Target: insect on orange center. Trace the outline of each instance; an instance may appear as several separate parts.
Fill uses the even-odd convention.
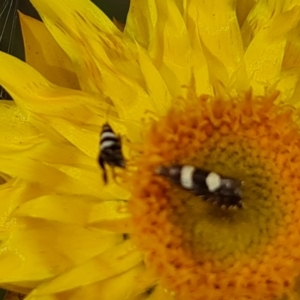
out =
[[[300,204],[300,195],[297,190],[300,182],[300,138],[298,126],[293,120],[294,112],[275,103],[279,93],[256,97],[249,92],[234,98],[217,99],[207,96],[189,100],[189,105],[182,109],[173,109],[150,128],[143,146],[142,154],[136,160],[137,170],[129,181],[133,188],[130,208],[134,225],[133,237],[145,256],[146,263],[158,274],[166,288],[176,294],[179,299],[224,299],[224,295],[233,299],[258,293],[265,299],[272,299],[281,295],[292,287],[300,266]],[[207,171],[205,191],[210,191],[206,196],[194,193],[191,189],[191,181],[180,178],[178,182],[171,180],[169,167],[178,166],[190,166],[188,172],[193,172],[198,169]],[[243,209],[224,209],[214,198],[215,193],[223,183],[226,195],[230,187],[240,193]],[[167,177],[162,168],[168,169]]]

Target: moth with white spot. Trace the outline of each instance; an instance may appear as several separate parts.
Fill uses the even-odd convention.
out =
[[[241,209],[243,206],[241,200],[241,181],[230,178],[224,177],[217,173],[208,171],[189,165],[172,165],[168,167],[161,166],[156,169],[156,174],[166,177],[172,182],[186,190],[190,191],[197,196],[202,196],[204,200],[209,201],[225,209]]]
[[[106,122],[102,127],[100,138],[100,153],[98,159],[99,164],[103,171],[103,179],[106,184],[107,182],[107,176],[106,172],[105,165],[106,164],[112,167],[116,167],[125,168],[126,164],[125,165],[125,160],[122,151],[121,138],[115,134],[111,126]]]

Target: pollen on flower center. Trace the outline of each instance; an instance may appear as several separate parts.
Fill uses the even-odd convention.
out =
[[[145,254],[147,264],[155,270],[167,288],[175,292],[179,299],[222,299],[223,295],[232,299],[259,294],[264,300],[280,296],[293,286],[295,278],[298,274],[300,260],[300,225],[299,221],[300,211],[298,187],[300,182],[300,137],[297,126],[293,120],[293,113],[290,109],[274,104],[277,94],[254,98],[250,92],[238,97],[224,100],[203,96],[188,105],[185,109],[175,109],[152,126],[145,141],[143,153],[137,160],[137,170],[132,179],[133,195],[130,204],[135,230],[133,238]],[[224,210],[162,177],[154,173],[159,166],[175,164],[191,165],[242,181],[242,200],[245,208],[238,210]]]

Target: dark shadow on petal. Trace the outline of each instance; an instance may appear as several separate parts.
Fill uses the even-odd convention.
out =
[[[92,0],[92,2],[100,8],[108,17],[112,19],[114,18],[120,22],[125,23],[126,21],[127,16],[129,8],[130,0]]]

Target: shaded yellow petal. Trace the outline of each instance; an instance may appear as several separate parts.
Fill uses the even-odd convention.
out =
[[[129,214],[127,210],[127,201],[117,200],[115,201],[106,201],[95,203],[95,204],[91,210],[90,210],[88,219],[88,223],[100,222],[106,220],[113,220],[117,221],[118,219],[122,219],[129,216]]]
[[[66,143],[61,143],[55,144],[51,143],[28,122],[26,118],[13,102],[9,101],[1,101],[0,106],[0,125],[2,129],[0,135],[1,148],[0,151],[2,159],[1,171],[13,177],[19,177],[32,182],[40,182],[42,186],[53,188],[67,192],[71,191],[76,193],[89,194],[99,197],[99,184],[101,187],[101,174],[96,162],[96,150],[98,142],[95,136],[94,157],[90,158],[84,155],[74,147]],[[116,197],[125,195],[121,190],[119,194],[112,195],[108,188],[101,193],[103,199]],[[42,176],[38,173],[47,174],[47,180]]]
[[[238,22],[240,27],[242,27],[243,24],[252,8],[256,4],[257,0],[238,0],[240,1],[236,1],[236,10]]]
[[[128,270],[137,265],[141,262],[141,255],[132,245],[131,241],[126,241],[121,244],[119,244],[115,247],[108,250],[102,254],[94,257],[82,264],[60,275],[47,283],[41,285],[34,290],[30,295],[34,296],[55,293],[60,292],[87,285],[96,282],[107,279],[120,274]],[[83,277],[82,274],[86,274]]]
[[[106,111],[108,106],[101,99],[93,97],[89,94],[79,91],[69,89],[57,86],[51,83],[47,80],[38,72],[27,64],[7,54],[0,52],[0,62],[2,70],[0,77],[1,83],[10,93],[19,107],[24,108],[24,111],[33,111],[51,115],[57,115],[58,113],[67,118],[72,116],[75,120],[74,112],[69,110],[76,106],[81,106],[81,113],[75,116],[77,121],[78,119],[87,121],[88,114],[92,115],[83,104],[95,105],[97,107],[102,107],[103,109],[102,113]],[[67,95],[71,96],[72,93],[73,100],[72,103],[69,99],[65,100]],[[44,105],[37,105],[42,100]],[[13,83],[18,81],[18,87]],[[26,101],[27,102],[23,104],[21,100]]]
[[[1,154],[2,160],[1,171],[13,177],[18,177],[31,182],[39,183],[43,186],[57,191],[69,194],[71,193],[96,197],[101,197],[101,199],[128,199],[129,193],[122,188],[112,184],[109,186],[101,189],[102,183],[102,175],[95,158],[94,165],[90,167],[78,164],[74,161],[72,165],[68,165],[55,163],[46,163],[43,159],[39,160],[35,156],[34,154],[39,152],[39,149],[44,148],[44,145],[39,144],[25,151],[14,153]],[[47,177],[42,176],[39,174],[47,174]],[[64,155],[68,155],[66,151]],[[57,156],[59,158],[64,156]],[[77,155],[76,157],[82,157]]]
[[[46,134],[51,136],[52,139],[57,139],[57,132],[73,143],[80,149],[88,155],[92,157],[96,157],[98,142],[98,133],[100,125],[104,123],[105,119],[104,114],[108,107],[103,101],[83,92],[56,86],[50,83],[32,68],[15,58],[0,52],[0,64],[5,72],[1,72],[0,77],[1,83],[12,96],[20,108],[27,114],[30,121],[41,130],[46,130]],[[94,124],[94,131],[92,133],[90,124]],[[19,82],[18,86],[14,85],[14,80]],[[49,121],[48,123],[47,116],[51,116]],[[53,127],[51,132],[51,124]]]
[[[59,293],[55,294],[41,295],[36,296],[32,294],[26,299],[35,300],[66,300],[64,299],[73,300],[83,299],[88,300],[94,300],[97,294],[97,299],[106,300],[121,300],[125,299],[132,300],[144,300],[148,299],[148,295],[145,293],[134,298],[130,296],[132,288],[135,288],[137,284],[136,284],[142,271],[144,268],[144,266],[139,265],[122,274],[106,280],[87,285],[83,287],[79,287],[74,289]]]
[[[158,18],[156,4],[156,0],[132,0],[130,6],[125,28],[124,31],[125,34],[128,35],[146,49],[148,49],[149,44]]]
[[[105,117],[104,114],[100,114],[98,108],[95,109],[87,104],[77,105],[75,104],[72,109],[74,112],[73,116],[71,115],[63,117],[63,111],[61,111],[62,117],[51,116],[49,110],[49,115],[40,114],[31,119],[31,122],[53,139],[58,139],[54,134],[58,134],[91,158],[91,159],[85,157],[83,161],[77,162],[95,166],[97,156],[99,149],[99,137],[102,125],[109,120],[110,124],[116,132],[122,136],[126,136],[131,142],[141,142],[141,124],[135,121],[127,119],[121,119],[113,117]],[[72,102],[72,93],[63,98],[71,104]],[[128,145],[124,143],[123,150],[127,155]],[[77,152],[75,149],[70,149],[71,153]],[[79,115],[82,114],[82,118],[87,117],[85,122]],[[51,132],[50,129],[54,129],[54,133]],[[55,150],[60,150],[57,146]],[[68,155],[67,151],[63,152]],[[89,122],[93,124],[86,124]]]
[[[9,236],[11,230],[17,226],[17,222],[15,217],[13,217],[13,213],[16,208],[26,202],[45,193],[47,191],[36,184],[29,183],[18,179],[11,179],[4,184],[0,184],[0,199],[4,200],[6,201],[0,201],[0,240],[3,240]]]
[[[235,5],[235,1],[205,1],[191,0],[188,11],[190,20],[193,24],[195,34],[199,34],[207,61],[209,73],[209,76],[213,85],[218,81],[228,84],[232,76],[237,69],[244,68],[243,57],[243,46],[236,14]]]
[[[101,186],[101,173],[96,161],[96,155],[98,144],[98,139],[95,133],[94,157],[90,158],[74,147],[66,143],[53,144],[48,141],[43,134],[38,132],[33,126],[29,124],[24,116],[16,106],[10,101],[1,101],[0,118],[0,123],[2,130],[0,136],[1,147],[0,151],[2,159],[1,171],[13,177],[17,177],[22,178],[31,182],[40,182],[41,186],[50,188],[69,193],[70,191],[76,193],[98,197]],[[127,199],[129,194],[119,187],[116,190],[115,185],[111,185],[102,190],[101,195],[102,199]],[[47,180],[42,176],[40,172],[47,175]]]
[[[159,112],[153,100],[146,91],[146,87],[138,85],[136,81],[131,78],[115,72],[111,69],[102,68],[100,64],[98,68],[102,70],[103,80],[103,90],[110,98],[113,102],[121,118],[126,118],[130,120],[139,121],[143,118],[143,116],[146,111]]]
[[[291,9],[299,4],[298,0],[283,1],[271,0],[262,0],[258,1],[256,0],[253,6],[253,1],[249,1],[243,9],[243,10],[247,9],[248,11],[248,6],[252,6],[251,10],[244,21],[243,25],[241,29],[244,44],[245,48],[247,48],[254,36],[265,27],[265,26],[271,19],[280,14]],[[237,4],[237,7],[241,7],[245,1],[237,1],[242,3]]]
[[[22,111],[16,106],[14,102],[1,100],[0,105],[0,126],[1,130],[0,135],[0,141],[1,147],[0,152],[4,152],[11,153],[11,151],[20,151],[23,149],[28,149],[32,144],[36,143],[36,140],[43,137],[43,134],[39,132],[36,128],[31,125]]]
[[[176,4],[179,10],[182,15],[184,14],[187,6],[188,0],[174,0],[174,1]]]
[[[22,178],[31,182],[40,182],[41,186],[45,186],[51,188],[61,188],[65,191],[72,190],[83,193],[91,191],[91,186],[95,187],[92,194],[98,196],[100,192],[98,188],[100,173],[94,161],[84,156],[75,148],[65,144],[55,146],[46,140],[44,135],[40,133],[29,123],[26,118],[12,102],[1,101],[0,106],[0,124],[2,129],[0,135],[1,147],[0,151],[2,159],[1,171],[13,177],[17,177]],[[83,169],[82,165],[94,167],[94,171]],[[81,175],[84,177],[82,182],[78,186],[78,179]],[[47,180],[41,176],[39,172],[47,175]],[[76,160],[79,165],[74,164]],[[90,183],[87,178],[92,179]],[[75,170],[79,170],[76,174]],[[69,176],[71,172],[73,176]],[[94,181],[94,185],[90,184]]]
[[[157,276],[146,266],[144,266],[139,275],[136,279],[136,283],[132,288],[131,292],[128,296],[129,299],[133,298],[135,300],[138,296],[143,294],[146,290],[150,295],[159,285],[159,280]]]
[[[40,296],[34,297],[36,296],[31,296],[31,300],[58,300],[62,299],[62,296],[58,295],[42,295],[44,296]],[[26,294],[28,294],[27,292]]]
[[[49,141],[45,136],[29,123],[27,119],[12,101],[0,101],[0,125],[2,129],[0,136],[0,142],[2,146],[0,150],[0,153],[4,155],[23,155],[29,158],[33,158],[38,161],[39,160],[51,164],[62,164],[74,166],[74,163],[78,165],[83,165],[91,167],[95,166],[95,159],[83,155],[81,151],[67,143],[57,143],[55,144]]]
[[[300,96],[300,85],[299,74],[297,78],[298,79],[295,85],[292,97],[289,100],[288,98],[288,103],[293,105],[294,107],[299,108],[300,104],[299,102]],[[293,77],[289,80],[291,80],[295,79],[295,76],[291,76]],[[287,73],[289,73],[288,70]],[[293,70],[292,71],[293,73]]]
[[[88,41],[99,40],[98,33],[99,29],[97,25],[101,24],[101,28],[104,33],[110,35],[111,37],[120,35],[121,33],[105,14],[100,10],[90,1],[73,1],[70,3],[67,1],[54,1],[50,3],[47,1],[37,1],[31,0],[33,4],[38,11],[49,31],[72,60],[82,89],[89,92],[101,92],[101,77],[98,69],[93,61],[93,57],[94,51],[99,51],[101,57],[101,49],[90,49]],[[102,60],[108,55],[102,55]],[[86,39],[86,45],[83,43]],[[86,76],[89,72],[90,76]],[[106,59],[106,62],[110,60]]]
[[[92,229],[74,225],[70,225],[54,222],[48,222],[32,219],[19,220],[20,229],[16,228],[11,231],[10,238],[2,243],[0,249],[0,262],[1,266],[0,273],[0,284],[11,283],[22,281],[37,281],[52,277],[63,272],[74,265],[79,264],[112,247],[120,242],[122,238],[119,234],[114,234],[98,229]]]
[[[74,74],[72,63],[70,59],[55,41],[43,23],[21,13],[19,14],[25,50],[26,62],[32,66],[50,81],[58,85],[72,88],[79,89],[79,85],[75,72]]]
[[[73,15],[75,13],[79,14],[79,17],[85,20],[91,24],[101,24],[101,29],[106,33],[107,33],[119,36],[120,32],[109,18],[90,1],[86,0],[78,0],[68,1],[64,0],[60,1],[54,0],[50,3],[46,1],[32,0],[30,1],[39,12],[40,16],[48,15],[57,21],[60,21],[60,17],[64,17],[65,22],[70,24],[70,26],[75,33],[79,29]],[[88,28],[91,35],[93,32],[91,28]]]
[[[158,19],[162,15],[158,15],[157,4],[161,1],[149,0],[144,1],[142,0],[132,0],[129,10],[124,31],[125,34],[129,36],[133,39],[137,41],[143,48],[148,49],[150,43],[152,38],[155,33],[155,29]],[[187,4],[185,0],[175,0],[174,2],[178,9],[181,15],[183,15]]]
[[[125,24],[123,22],[119,21],[115,18],[114,19],[114,16],[112,20],[115,25],[119,30],[123,32],[124,30]]]
[[[299,98],[295,97],[295,92],[297,89],[298,84],[299,86],[300,72],[300,66],[292,69],[284,70],[286,71],[281,71],[280,78],[277,83],[276,88],[281,91],[281,99],[284,103],[291,104],[296,107],[299,107]]]
[[[149,47],[149,54],[153,59],[155,65],[164,79],[173,97],[181,95],[181,86],[189,83],[191,74],[191,47],[186,26],[178,8],[173,1],[156,1],[158,18]]]
[[[192,65],[192,70],[193,78],[192,78],[195,90],[197,95],[206,94],[213,94],[213,90],[210,81],[210,76],[208,68],[207,58],[205,56],[201,42],[198,25],[197,27],[198,22],[196,22],[197,16],[197,10],[198,8],[195,2],[191,1],[187,7],[186,14],[186,19],[185,21],[187,25],[192,51],[191,55]]]
[[[298,26],[290,31],[287,36],[287,43],[286,47],[282,64],[282,69],[287,69],[291,68],[298,67],[300,66],[300,36],[299,38],[300,25],[298,25]]]
[[[273,16],[255,36],[246,51],[245,56],[245,61],[248,73],[255,93],[262,93],[265,86],[275,82],[278,80],[281,73],[282,60],[283,60],[287,37],[287,33],[298,23],[300,14],[300,7],[296,7],[291,10],[284,12],[278,15]]]
[[[99,138],[99,134],[101,126],[104,122],[104,119],[100,117],[94,116],[91,111],[90,111],[82,105],[82,110],[79,104],[76,108],[75,104],[69,111],[73,110],[74,112],[78,114],[77,121],[72,122],[72,119],[68,119],[67,120],[68,116],[62,117],[57,117],[49,115],[43,115],[39,116],[39,123],[42,122],[49,125],[58,133],[65,138],[84,153],[95,160],[97,156],[98,152]],[[83,116],[87,116],[87,121],[94,122],[93,118],[94,119],[99,118],[98,125],[90,126],[86,124],[81,123],[78,119],[80,114]],[[71,94],[65,98],[71,106]],[[62,116],[64,111],[61,111]]]
[[[20,217],[29,217],[43,219],[50,221],[57,221],[67,223],[82,225],[86,224],[90,209],[95,205],[96,199],[90,198],[85,196],[65,195],[43,195],[43,196],[35,198],[18,207],[14,212],[14,216]]]
[[[114,278],[112,278],[103,282],[98,283],[97,290],[95,294],[89,290],[82,292],[82,297],[85,297],[85,299],[91,299],[96,295],[102,300],[119,300],[123,299],[130,293],[132,289],[136,284],[136,282],[143,268],[142,264],[137,265],[139,266],[133,268],[122,274]],[[75,296],[73,299],[76,300]],[[86,295],[86,291],[88,294]]]
[[[123,34],[117,29],[109,19],[90,2],[86,1],[75,1],[71,6],[65,1],[54,0],[55,2],[32,1],[36,6],[50,32],[70,57],[77,67],[77,72],[80,83],[83,90],[91,92],[96,92],[103,96],[111,99],[115,105],[121,118],[128,118],[134,120],[140,120],[145,110],[156,111],[155,105],[145,89],[144,80],[137,61],[136,48],[134,42],[123,38]],[[66,16],[64,11],[68,6],[68,13]],[[89,35],[85,34],[89,31]]]
[[[136,282],[143,268],[143,267],[140,263],[139,265],[131,269],[124,273],[109,279],[92,284],[85,286],[85,289],[81,288],[61,293],[63,297],[60,299],[68,299],[72,300],[81,299],[91,300],[95,299],[95,295],[97,295],[97,298],[103,300],[116,300],[129,299],[131,298],[126,298],[130,293],[132,289],[136,284]],[[31,299],[29,296],[29,300]]]
[[[261,93],[263,90],[263,85],[269,84],[279,79],[281,67],[285,68],[285,65],[288,65],[290,60],[294,60],[295,56],[291,56],[289,51],[285,51],[294,48],[293,42],[295,34],[292,32],[298,32],[295,27],[299,14],[298,9],[299,1],[275,1],[258,1],[249,14],[246,19],[241,30],[244,44],[246,49],[245,58],[247,66],[247,70],[253,87],[256,93]],[[287,44],[287,40],[291,42]]]
[[[132,221],[130,217],[125,217],[121,219],[112,220],[114,219],[104,219],[100,221],[94,222],[89,224],[90,226],[101,229],[110,231],[112,232],[121,234],[123,236],[130,235],[132,232]]]
[[[144,78],[147,91],[152,100],[155,104],[156,109],[155,113],[158,115],[164,115],[171,106],[171,95],[163,79],[158,71],[154,66],[151,61],[149,57],[142,48],[137,45],[138,51],[138,58],[142,74]]]
[[[38,283],[39,282],[14,282],[14,284],[5,284],[2,288],[12,292],[13,293],[19,293],[22,295],[16,295],[14,296],[18,298],[16,299],[10,299],[13,300],[21,300],[20,296],[28,294]],[[9,299],[4,299],[7,300],[11,300]]]
[[[73,191],[76,193],[89,195],[98,197],[99,193],[99,186],[101,186],[100,173],[98,174],[93,171],[85,170],[80,168],[65,166],[60,166],[60,169],[55,166],[47,165],[35,160],[34,158],[30,158],[26,152],[23,152],[17,155],[13,155],[9,154],[5,155],[1,155],[3,162],[1,165],[1,170],[5,173],[13,177],[18,177],[31,182],[37,182],[46,187],[54,189],[54,190],[67,193]],[[47,174],[46,180],[41,174]],[[82,180],[83,181],[78,184],[78,180]]]
[[[126,209],[126,201],[100,201],[98,199],[85,196],[69,195],[43,195],[43,196],[35,198],[19,206],[14,212],[13,216],[19,216],[36,218],[40,218],[51,221],[56,221],[64,223],[68,223],[82,225],[86,225],[90,223],[98,223],[108,221],[114,221],[123,220],[126,216],[128,219],[128,213]]]
[[[148,300],[162,300],[160,299],[169,300],[175,300],[176,298],[171,292],[165,289],[162,285],[158,285],[158,286],[154,291],[149,297]]]

